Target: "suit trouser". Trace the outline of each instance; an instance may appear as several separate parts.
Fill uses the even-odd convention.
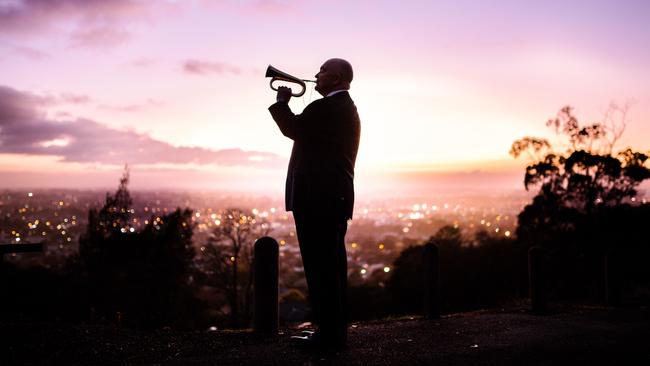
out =
[[[347,316],[346,312],[347,302],[347,259],[344,239],[347,229],[347,222],[338,207],[329,208],[321,206],[304,210],[293,211],[300,249],[309,292],[309,299],[312,310],[314,322],[318,327],[320,334],[326,342],[332,342],[345,343],[347,336]]]

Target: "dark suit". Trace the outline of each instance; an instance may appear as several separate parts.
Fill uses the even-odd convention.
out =
[[[346,342],[346,318],[347,262],[344,239],[347,228],[347,220],[352,218],[354,199],[354,167],[360,138],[360,123],[356,108],[348,92],[344,91],[315,101],[307,106],[301,114],[295,116],[286,103],[280,102],[271,106],[269,110],[283,134],[294,141],[287,175],[285,201],[287,211],[293,211],[314,319],[325,341]]]

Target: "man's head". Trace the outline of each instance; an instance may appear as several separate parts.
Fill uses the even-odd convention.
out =
[[[315,89],[322,95],[325,96],[331,92],[337,90],[347,90],[350,88],[350,84],[353,78],[353,72],[352,67],[348,61],[337,58],[327,60],[320,68],[320,71],[315,75],[316,79],[316,85]]]

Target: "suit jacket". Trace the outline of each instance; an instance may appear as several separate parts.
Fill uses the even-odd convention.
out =
[[[269,107],[269,111],[283,134],[294,141],[287,174],[285,200],[287,211],[306,210],[320,208],[335,207],[347,219],[352,218],[354,199],[354,169],[360,136],[360,122],[356,107],[348,92],[344,91],[312,102],[297,116],[291,111],[287,103],[279,102]]]

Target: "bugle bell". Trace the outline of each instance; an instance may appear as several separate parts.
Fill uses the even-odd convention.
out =
[[[270,84],[271,89],[275,91],[279,90],[273,85],[273,81],[282,81],[286,82],[295,83],[301,86],[302,90],[296,94],[292,92],[292,96],[296,97],[300,97],[305,93],[306,87],[305,82],[315,82],[315,80],[311,80],[301,79],[279,70],[273,66],[269,65],[266,71],[265,77],[271,77]]]

